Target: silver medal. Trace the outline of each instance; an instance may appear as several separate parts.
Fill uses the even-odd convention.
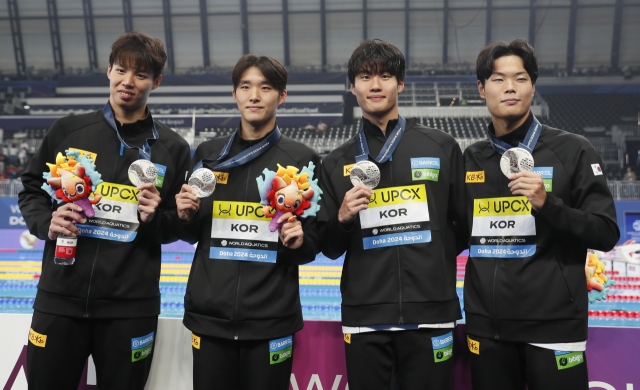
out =
[[[350,172],[350,179],[353,185],[362,184],[372,189],[376,188],[379,183],[380,179],[380,171],[378,167],[372,162],[367,160],[363,160],[356,163],[352,168]]]
[[[530,152],[522,148],[515,147],[508,150],[502,155],[500,162],[500,167],[504,175],[508,177],[509,175],[518,173],[524,171],[530,172],[533,171],[534,165],[534,160]]]
[[[205,198],[211,195],[215,190],[217,182],[215,175],[210,169],[204,168],[200,168],[192,173],[188,181],[188,185],[196,189],[198,199],[199,198]]]
[[[155,183],[158,175],[158,168],[150,161],[142,159],[133,162],[130,166],[128,170],[128,175],[129,179],[133,185],[137,187],[138,185],[146,183]]]

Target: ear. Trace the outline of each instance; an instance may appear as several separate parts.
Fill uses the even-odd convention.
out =
[[[484,87],[481,82],[482,81],[478,80],[477,83],[478,90],[480,95],[482,99],[486,99],[484,92]]]
[[[281,177],[277,176],[275,176],[272,182],[272,186],[275,191],[279,190],[287,186],[285,182]]]
[[[47,183],[52,186],[52,187],[57,189],[61,187],[61,178],[59,177],[55,178],[53,178],[47,179]]]
[[[532,84],[532,98],[535,94],[535,84]]]
[[[354,84],[350,84],[350,89],[352,94],[355,95],[356,95],[355,91],[355,87]]]
[[[399,80],[398,85],[397,92],[400,93],[404,90],[404,86],[405,86],[404,80],[400,81]]]
[[[76,176],[82,177],[81,178],[85,176],[85,169],[82,165],[78,164],[75,168],[75,172]]]
[[[286,101],[287,94],[287,90],[283,90],[280,94],[278,101],[278,105],[280,105]]]
[[[112,69],[112,65],[109,65],[107,71],[107,76],[110,80],[110,73]]]
[[[237,103],[238,101],[236,95],[236,91],[234,88],[232,91],[232,95],[235,102]]]
[[[154,81],[153,83],[152,90],[155,90],[161,83],[162,79],[162,75],[159,75]]]
[[[313,197],[314,193],[314,192],[313,188],[309,187],[308,189],[302,191],[302,197],[307,200],[311,199]]]

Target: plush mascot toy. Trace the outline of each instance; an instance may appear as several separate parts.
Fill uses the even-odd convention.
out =
[[[101,175],[96,172],[93,160],[77,151],[66,150],[66,157],[59,153],[56,157],[56,163],[52,164],[46,163],[51,171],[43,173],[46,183],[41,187],[61,203],[67,203],[71,202],[82,207],[81,216],[94,217],[95,213],[92,206],[101,200],[101,195],[97,194],[90,200],[90,194],[94,192],[98,184],[102,183]]]
[[[596,254],[588,253],[585,268],[586,279],[587,283],[588,295],[590,303],[594,303],[598,300],[605,300],[609,289],[608,287],[616,283],[605,275],[605,268],[604,263],[599,260]]]
[[[282,224],[278,224],[278,219],[283,215],[289,212],[293,214],[294,218],[298,216],[303,217],[311,215],[315,215],[320,206],[318,204],[322,191],[317,184],[317,179],[313,180],[313,169],[314,165],[311,161],[308,167],[303,168],[302,173],[298,175],[299,168],[291,166],[285,168],[278,164],[278,171],[274,172],[267,169],[263,170],[264,178],[261,175],[257,180],[263,206],[263,214],[272,219],[269,225],[269,230],[273,232],[280,228]]]

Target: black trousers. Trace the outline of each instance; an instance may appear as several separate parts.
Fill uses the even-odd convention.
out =
[[[521,390],[527,389],[532,390],[585,390],[589,389],[586,356],[584,352],[562,352],[538,347],[523,343],[500,341],[468,335],[468,342],[470,353],[472,384],[474,390],[493,390],[498,389]]]
[[[98,389],[103,390],[143,390],[151,368],[158,317],[115,319],[92,319],[74,318],[48,314],[35,311],[32,320],[27,352],[27,369],[28,389],[33,390],[77,390],[87,358],[91,355],[95,364]]]
[[[280,339],[276,340],[232,340],[208,336],[192,334],[193,368],[193,390],[211,390],[215,389],[226,390],[288,390],[289,386],[293,359],[293,335],[289,341]]]
[[[383,390],[396,389],[399,382],[403,390],[426,389],[441,390],[452,389],[454,360],[453,355],[453,329],[444,329],[440,328],[397,331],[379,331],[345,335],[345,347],[349,390]]]

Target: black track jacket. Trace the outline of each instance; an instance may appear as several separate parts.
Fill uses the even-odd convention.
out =
[[[315,217],[298,218],[302,223],[304,234],[303,246],[295,250],[287,249],[279,240],[277,259],[275,263],[247,261],[210,259],[210,250],[213,206],[220,201],[260,203],[260,197],[256,180],[266,169],[277,172],[279,164],[285,167],[291,165],[301,170],[312,162],[315,166],[313,179],[319,179],[320,159],[316,152],[308,147],[283,135],[278,143],[260,156],[243,165],[223,170],[212,169],[218,174],[227,173],[225,185],[220,178],[212,196],[202,199],[199,211],[189,223],[185,224],[176,219],[177,234],[185,241],[198,244],[191,269],[185,299],[184,325],[196,334],[239,340],[259,340],[287,336],[303,328],[303,323],[299,292],[298,265],[313,261],[318,251]],[[198,147],[193,158],[194,165],[201,160],[217,158],[230,136],[206,141]],[[237,134],[229,154],[225,159],[235,156],[250,146]]]
[[[75,264],[68,266],[55,265],[53,261],[56,242],[48,239],[48,231],[53,212],[58,206],[41,187],[45,182],[42,172],[50,172],[46,163],[55,163],[58,151],[64,155],[66,149],[75,148],[97,154],[95,165],[103,180],[104,192],[138,203],[131,188],[121,191],[117,190],[117,185],[132,186],[127,173],[130,164],[138,158],[138,150],[125,148],[120,155],[121,144],[114,130],[107,122],[101,110],[92,113],[70,116],[57,120],[46,135],[39,150],[30,162],[22,177],[24,189],[19,195],[19,205],[30,232],[46,242],[43,254],[42,272],[34,305],[34,309],[45,313],[84,318],[135,318],[155,316],[160,313],[160,294],[158,286],[161,268],[161,244],[177,240],[169,226],[175,215],[175,195],[181,187],[190,163],[190,149],[188,144],[180,135],[156,121],[159,138],[151,146],[151,161],[166,167],[163,185],[158,189],[162,200],[154,218],[146,224],[140,223],[136,237],[132,242],[126,242],[78,236]],[[112,210],[112,221],[118,221],[118,211]]]
[[[508,187],[509,180],[500,170],[500,155],[492,147],[488,140],[477,142],[465,150],[467,209],[472,232],[470,256],[467,264],[464,291],[464,303],[468,334],[499,340],[532,343],[578,342],[586,340],[588,303],[585,269],[587,248],[607,251],[613,248],[619,237],[615,208],[605,177],[600,170],[601,160],[589,142],[583,137],[543,125],[541,134],[532,154],[536,167],[546,179],[547,197],[542,208],[536,213],[525,198],[518,202]],[[535,225],[535,235],[527,237],[505,234],[512,243],[487,246],[491,240],[505,238],[482,235],[503,225],[505,233],[512,230],[506,221],[501,224],[497,217],[513,219],[508,210],[526,211],[520,216],[529,219],[532,214]],[[483,251],[502,251],[507,246],[519,241],[535,245],[535,253],[527,257],[495,257],[488,252],[484,257],[474,255],[474,244]],[[520,128],[500,138],[514,147],[523,140],[532,121],[531,115]],[[484,231],[480,231],[480,223],[483,218],[487,219]],[[479,202],[474,218],[474,204]]]
[[[385,211],[376,203],[393,196],[394,186],[399,198],[411,200],[412,189],[422,196],[426,188],[429,221],[420,223],[420,231],[430,230],[430,242],[385,246],[364,250],[363,236],[375,246],[384,235],[394,243],[415,225],[402,223],[379,229],[362,229],[360,214],[348,227],[338,223],[338,212],[346,192],[353,187],[349,177],[349,169],[358,153],[354,137],[333,151],[323,161],[324,202],[319,217],[322,235],[321,243],[323,254],[334,259],[346,252],[341,281],[342,305],[342,323],[346,326],[357,326],[399,324],[419,324],[451,322],[461,318],[460,304],[456,291],[456,257],[459,252],[454,232],[465,222],[464,192],[462,186],[464,176],[461,150],[453,138],[444,132],[419,125],[415,118],[408,118],[406,130],[390,161],[378,165],[381,173],[381,179],[376,191],[381,190],[369,205],[369,210],[382,221],[401,213],[402,209],[411,205],[391,206]],[[376,157],[387,139],[381,130],[372,124],[365,124],[364,128],[371,155]],[[433,176],[428,180],[427,171],[416,168],[433,168],[436,159],[439,163],[436,181]],[[395,127],[396,119],[387,125],[387,135]]]

